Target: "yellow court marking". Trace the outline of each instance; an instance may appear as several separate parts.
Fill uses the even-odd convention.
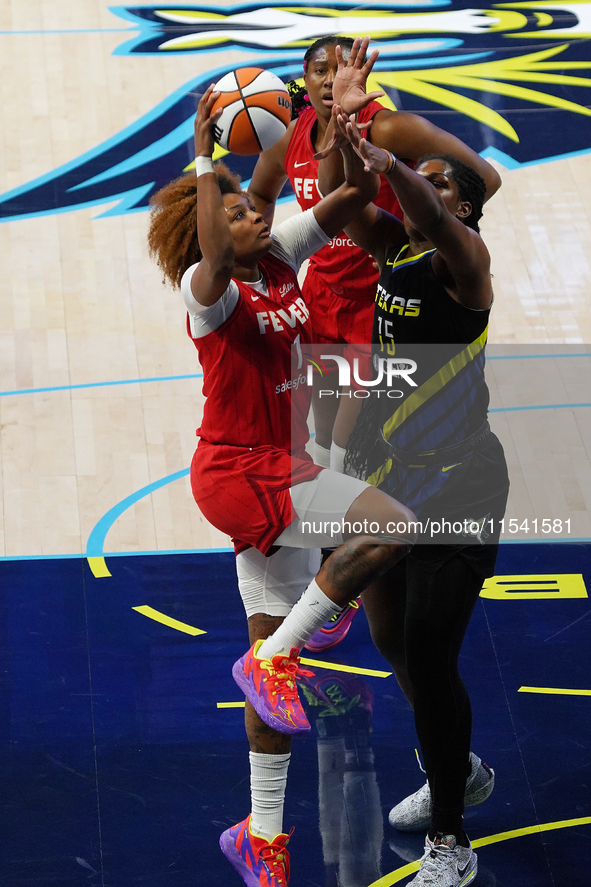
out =
[[[351,673],[385,678],[391,676],[391,672],[375,670],[312,659],[301,658],[301,664],[308,665],[315,667]],[[133,607],[132,609],[148,617],[177,630],[193,635],[197,635],[207,633],[203,631],[187,624],[171,618],[148,606]]]
[[[531,834],[540,833],[557,829],[572,827],[591,824],[591,817],[583,817],[583,818],[559,821],[531,826],[500,833],[475,840],[471,843],[474,849],[496,843]],[[386,875],[369,885],[369,887],[390,887],[419,869],[421,860],[419,859]]]
[[[172,618],[160,612],[149,606],[140,606],[131,608],[135,611],[147,617],[174,629],[188,634],[194,636],[205,634],[205,631]]]
[[[472,842],[473,847],[476,848],[531,834],[539,833],[565,828],[591,824],[591,816],[576,819],[572,819],[540,824],[540,825],[521,828],[478,839]]]
[[[245,702],[244,701],[240,702],[217,702],[217,708],[241,708],[245,707]]]
[[[518,692],[523,692],[543,694],[564,695],[591,696],[591,690],[566,689],[556,688],[551,688],[533,687],[523,686],[519,688]]]
[[[300,660],[301,664],[321,668],[357,674],[386,678],[391,676],[392,672],[381,671],[346,665],[338,663],[328,662],[313,659],[301,658]]]
[[[87,558],[89,566],[95,578],[102,578],[111,577],[111,574],[108,569],[104,557],[100,556],[101,557],[89,557]]]
[[[532,600],[553,599],[587,598],[588,594],[582,574],[524,574],[522,575],[504,575],[496,576],[486,580],[481,591],[480,596],[484,598],[503,600],[513,600],[528,599]]]

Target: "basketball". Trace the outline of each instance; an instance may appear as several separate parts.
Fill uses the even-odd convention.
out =
[[[287,90],[282,80],[274,74],[263,69],[247,67],[225,75],[213,88],[220,93],[213,106],[211,114],[223,107],[223,112],[214,129],[214,139],[225,149],[237,155],[252,155],[272,147],[284,134],[291,119],[291,101]]]

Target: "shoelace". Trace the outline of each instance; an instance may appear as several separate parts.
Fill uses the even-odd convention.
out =
[[[281,654],[274,656],[270,663],[263,666],[268,672],[268,676],[262,680],[272,683],[271,693],[275,696],[280,695],[286,700],[299,699],[295,681],[297,676],[313,677],[315,673],[301,668],[297,649],[293,648],[289,657]]]
[[[328,621],[330,623],[336,623],[346,612],[348,608],[355,609],[359,609],[360,605],[358,599],[352,601],[340,612],[332,616]]]
[[[427,875],[436,877],[439,872],[439,863],[443,861],[445,857],[453,854],[453,849],[446,844],[442,843],[436,844],[429,841],[427,849],[424,854],[421,869],[421,873],[423,876]]]
[[[287,887],[290,874],[290,859],[286,846],[293,833],[295,827],[292,827],[285,842],[281,844],[271,843],[264,846],[260,852],[260,857],[264,862],[272,876],[277,879],[278,887]]]

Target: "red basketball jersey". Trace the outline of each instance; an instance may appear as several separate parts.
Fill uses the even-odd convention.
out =
[[[268,286],[268,297],[246,283],[235,280],[239,290],[238,301],[232,313],[220,327],[201,338],[192,339],[197,349],[204,374],[203,393],[206,398],[202,423],[197,433],[207,443],[252,448],[266,446],[295,452],[304,447],[309,437],[307,419],[312,389],[306,383],[306,370],[300,355],[299,366],[292,368],[292,345],[307,344],[311,339],[309,313],[301,294],[296,275],[290,267],[274,256],[268,254],[259,264]]]
[[[344,232],[340,232],[327,245],[323,247],[310,258],[310,269],[320,274],[324,283],[335,293],[343,298],[358,299],[365,294],[374,299],[379,274],[373,266],[373,259],[350,240]],[[318,189],[318,162],[313,159],[315,151],[311,138],[312,129],[316,121],[316,114],[312,107],[302,112],[298,118],[285,156],[284,167],[302,211],[311,208],[322,199]],[[399,204],[391,187],[382,176],[380,192],[374,202],[380,207],[402,219],[402,214]],[[372,119],[377,112],[385,109],[379,103],[373,102],[359,113],[359,122],[366,122]]]

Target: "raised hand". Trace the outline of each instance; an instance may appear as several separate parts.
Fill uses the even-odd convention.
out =
[[[194,128],[195,138],[195,156],[204,156],[211,157],[215,147],[215,143],[213,135],[213,131],[215,124],[224,110],[220,109],[211,116],[211,110],[215,102],[218,97],[218,93],[214,92],[214,86],[212,83],[208,88],[200,100],[198,105]]]
[[[353,118],[345,114],[340,109],[336,116],[336,121],[341,137],[345,136],[356,152],[363,161],[365,170],[372,173],[383,174],[391,167],[391,155],[386,151],[375,146],[363,136]]]
[[[351,49],[348,59],[344,61],[340,45],[335,47],[335,51],[338,63],[338,70],[333,85],[333,97],[335,104],[339,104],[348,115],[354,114],[364,108],[373,100],[384,94],[380,90],[366,94],[366,81],[379,54],[375,49],[367,59],[367,50],[370,40],[369,36],[362,39],[356,38]]]

